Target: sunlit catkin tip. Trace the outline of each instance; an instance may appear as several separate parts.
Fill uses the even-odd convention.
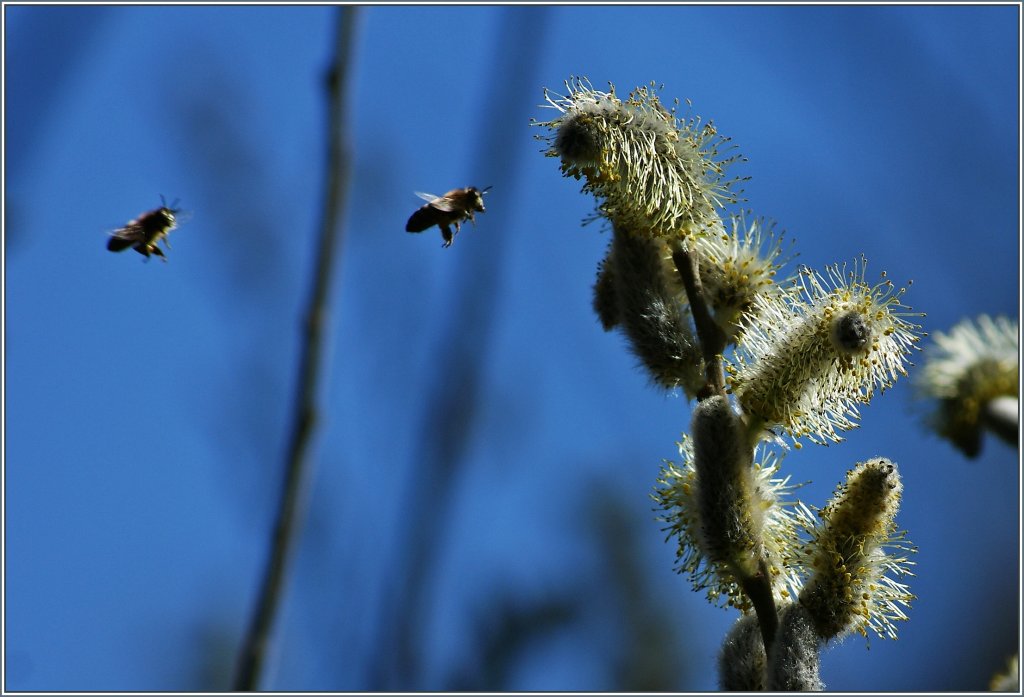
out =
[[[688,396],[693,397],[704,384],[704,371],[702,355],[683,308],[667,285],[661,261],[662,242],[630,234],[615,226],[611,250],[604,263],[595,292],[595,307],[604,325],[613,318],[620,325],[629,340],[631,348],[656,384],[667,389],[682,388]],[[614,291],[615,305],[610,307],[609,291]]]
[[[907,586],[893,578],[911,575],[906,554],[915,551],[894,528],[903,486],[895,464],[884,458],[875,458],[855,466],[824,509],[819,512],[819,523],[809,509],[801,505],[797,511],[811,540],[800,550],[794,562],[806,570],[810,577],[799,596],[799,602],[808,610],[820,639],[827,640],[856,631],[866,636],[869,628],[881,637],[896,638],[895,622],[907,620],[905,610],[913,598]]]
[[[1016,405],[1003,398],[1017,400],[1019,385],[1018,323],[1004,317],[991,318],[982,314],[975,320],[967,319],[957,324],[947,333],[937,332],[925,352],[924,366],[915,379],[916,393],[923,399],[936,400],[936,405],[929,418],[929,423],[936,432],[949,440],[968,457],[974,457],[980,453],[982,431],[987,428],[1012,444],[1016,444],[1019,421]]]
[[[917,315],[899,301],[905,289],[896,290],[887,278],[872,287],[864,281],[866,263],[862,259],[848,275],[841,267],[830,267],[825,276],[803,267],[795,283],[780,294],[758,294],[738,345],[737,365],[727,366],[730,385],[744,411],[767,424],[778,424],[794,438],[805,436],[816,442],[840,441],[839,431],[855,428],[859,417],[858,405],[868,403],[875,393],[889,387],[906,371],[909,355],[921,338],[920,327],[907,319]]]
[[[798,603],[790,603],[779,610],[779,627],[768,659],[767,674],[767,691],[820,691],[825,688],[820,676],[820,651],[822,643],[814,628],[813,622],[807,610]]]
[[[763,641],[756,615],[745,615],[737,620],[727,634],[720,650],[718,659],[719,679],[720,690],[757,692],[766,690],[766,658]]]
[[[616,96],[613,86],[608,92],[596,91],[586,79],[573,78],[565,83],[567,95],[555,95],[545,90],[546,105],[561,113],[555,120],[535,124],[549,129],[547,155],[561,159],[563,175],[587,179],[583,189],[601,200],[600,213],[635,234],[674,238],[692,236],[718,219],[716,210],[737,199],[730,189],[739,180],[724,180],[725,168],[740,156],[720,157],[719,150],[726,142],[709,122],[702,124],[699,118],[677,119],[674,106],[670,111],[662,105],[652,85],[635,89],[624,102]]]

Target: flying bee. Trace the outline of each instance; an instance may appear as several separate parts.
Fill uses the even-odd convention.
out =
[[[467,219],[475,225],[474,212],[485,212],[483,196],[491,187],[481,190],[471,186],[464,188],[451,190],[441,197],[416,191],[416,195],[428,202],[415,211],[407,222],[406,231],[414,233],[422,232],[434,225],[438,226],[444,240],[443,247],[450,247],[463,222]],[[450,228],[454,224],[454,234]]]
[[[151,253],[166,262],[166,256],[157,243],[163,239],[166,248],[171,249],[167,237],[170,231],[177,227],[176,215],[181,210],[173,207],[176,202],[168,206],[161,196],[163,205],[159,208],[144,212],[124,226],[113,231],[107,245],[107,249],[113,252],[120,252],[130,247],[149,259]]]

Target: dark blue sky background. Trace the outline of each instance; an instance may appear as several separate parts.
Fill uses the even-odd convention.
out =
[[[603,333],[590,305],[591,284],[609,234],[580,222],[594,207],[542,152],[528,119],[547,120],[541,91],[577,74],[625,92],[654,80],[715,123],[749,160],[731,171],[747,177],[745,207],[779,222],[801,262],[817,268],[867,255],[871,279],[886,269],[933,332],[980,313],[1019,315],[1019,6],[369,7],[360,13],[351,79],[352,181],[336,280],[308,509],[264,687],[281,690],[453,689],[628,690],[631,668],[653,679],[669,666],[659,689],[714,690],[714,655],[735,613],[712,607],[679,576],[649,499],[659,468],[690,421],[687,400],[650,388],[619,334]],[[324,161],[324,74],[332,54],[335,7],[38,7],[5,5],[5,261],[5,689],[10,690],[223,690],[254,601],[283,463],[300,343],[300,316],[310,285]],[[991,440],[974,462],[925,431],[905,379],[862,411],[862,424],[843,444],[792,451],[783,462],[807,503],[821,506],[853,463],[881,454],[899,463],[906,488],[899,523],[920,548],[912,590],[918,596],[897,642],[851,638],[823,653],[822,675],[830,690],[981,690],[1017,647],[1020,583],[1019,472],[1017,452]],[[492,185],[487,211],[446,250],[435,230],[415,237],[402,231],[420,190],[438,193],[467,184]],[[179,198],[191,218],[172,234],[168,264],[105,251],[107,232],[161,201]],[[483,656],[498,627],[519,627],[494,679]],[[403,672],[389,663],[403,635],[417,660]]]

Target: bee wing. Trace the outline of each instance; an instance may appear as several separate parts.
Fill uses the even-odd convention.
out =
[[[187,211],[179,209],[171,209],[175,219],[172,229],[177,228],[178,226],[191,220],[194,211]]]
[[[133,220],[126,225],[111,232],[107,247],[111,251],[120,251],[132,246],[145,238],[143,227],[138,222]]]
[[[445,196],[436,196],[432,194],[420,192],[415,192],[417,196],[429,202],[430,206],[438,210],[446,212],[451,212],[455,210],[455,205],[453,200],[447,197],[447,193]]]
[[[124,226],[114,230],[110,233],[112,237],[130,240],[137,240],[143,238],[145,233],[144,227],[136,220],[132,220]]]
[[[419,194],[420,196],[429,201],[429,205],[434,209],[445,212],[455,212],[457,209],[454,199],[448,197],[447,195],[439,197],[427,198],[430,194]]]

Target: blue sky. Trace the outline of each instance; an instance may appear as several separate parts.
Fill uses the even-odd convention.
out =
[[[627,634],[616,608],[618,570],[638,569],[642,600],[673,632],[674,689],[714,690],[714,653],[735,615],[711,606],[678,575],[649,498],[659,469],[690,420],[686,399],[650,388],[619,334],[604,334],[590,307],[591,285],[609,233],[580,223],[594,206],[543,152],[528,119],[547,120],[541,91],[577,74],[622,92],[655,80],[730,137],[744,156],[745,207],[777,221],[802,263],[816,268],[866,255],[870,275],[886,270],[933,333],[976,313],[1019,315],[1019,6],[997,6],[368,7],[360,13],[351,81],[352,180],[336,279],[308,509],[264,687],[282,690],[372,690],[375,660],[391,651],[401,572],[415,556],[409,536],[415,510],[436,505],[415,643],[419,663],[413,682],[391,688],[445,689],[460,673],[479,669],[480,623],[506,603],[523,608],[545,597],[575,599],[576,618],[528,641],[512,662],[505,689],[600,690],[618,686],[611,664]],[[5,6],[5,688],[9,690],[222,690],[254,600],[283,461],[300,343],[300,317],[311,280],[324,157],[323,75],[332,53],[334,7]],[[1019,465],[1016,451],[992,440],[972,462],[926,431],[906,380],[862,410],[862,425],[842,444],[790,452],[783,465],[810,504],[821,505],[852,464],[882,454],[899,463],[906,487],[899,522],[920,549],[912,591],[918,596],[897,642],[851,638],[823,653],[822,676],[830,690],[980,690],[1015,650],[1019,627]],[[468,185],[493,185],[485,212],[445,250],[436,231],[413,236],[402,231],[422,192]],[[107,232],[161,201],[179,198],[190,217],[172,236],[168,263],[105,251]],[[631,563],[609,554],[611,533],[593,523],[602,505],[621,512]],[[438,475],[436,428],[464,429],[449,481]]]

